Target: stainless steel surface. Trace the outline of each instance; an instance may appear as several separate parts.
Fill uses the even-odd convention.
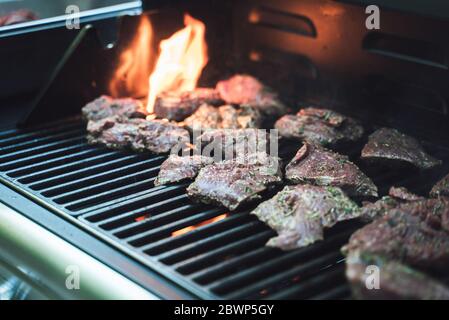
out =
[[[67,6],[76,5],[82,12],[85,11],[119,5],[130,3],[136,1],[116,0],[60,0],[56,1],[42,0],[0,0],[0,14],[3,14],[22,9],[27,9],[32,11],[37,15],[38,19],[44,19],[64,15],[66,11]]]
[[[129,15],[137,15],[141,13],[142,1],[131,1],[100,7],[95,6],[91,7],[80,6],[80,10],[79,14],[66,14],[66,6],[57,7],[59,8],[54,11],[55,15],[43,16],[39,16],[39,19],[31,21],[0,27],[0,31],[3,37],[10,35],[8,31],[12,34],[16,34],[22,30],[29,30],[38,27],[42,28],[45,27],[53,27],[57,25],[64,25],[67,19],[79,18],[80,22],[89,22],[92,18],[100,15],[105,16],[112,15],[110,16]],[[4,13],[5,11],[3,7],[4,5],[0,2],[1,9],[0,14]],[[77,1],[71,1],[70,5],[77,5]],[[8,10],[7,12],[12,10]]]
[[[71,299],[157,299],[157,297],[95,259],[31,221],[0,202],[0,261],[6,266],[18,277],[37,288],[47,296],[52,298]],[[70,284],[77,284],[70,281],[70,275],[79,276],[79,289],[67,289],[66,280]]]

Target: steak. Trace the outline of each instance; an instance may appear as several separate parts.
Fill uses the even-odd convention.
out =
[[[342,252],[347,255],[359,252],[374,254],[383,256],[387,258],[396,260],[424,270],[441,271],[447,270],[449,262],[449,234],[444,230],[435,226],[418,214],[414,214],[407,209],[392,209],[384,216],[375,220],[369,224],[355,232],[351,237],[348,244],[342,248]],[[429,207],[420,206],[427,211],[421,213],[427,217],[429,213]],[[441,211],[441,209],[435,209],[434,210]]]
[[[196,138],[195,143],[196,147],[202,148],[202,155],[213,155],[217,161],[218,161],[224,158],[228,160],[232,159],[238,155],[242,156],[260,152],[270,153],[270,138],[273,138],[263,129],[211,129],[204,132]]]
[[[355,120],[340,114],[332,110],[310,107],[301,110],[295,115],[286,115],[277,120],[275,127],[279,132],[282,137],[295,140],[306,141],[328,147],[337,147],[341,144],[349,142],[356,142],[362,138],[364,131],[363,127]]]
[[[22,9],[20,10],[13,11],[7,14],[0,16],[0,26],[6,26],[29,21],[35,20],[38,18],[36,14],[30,10]]]
[[[359,209],[357,205],[346,196],[340,188],[330,187],[324,187],[308,185],[298,185],[294,186],[287,186],[272,198],[262,203],[250,213],[257,216],[261,220],[277,232],[278,236],[270,239],[267,244],[268,246],[277,247],[285,250],[289,250],[304,247],[323,239],[323,235],[324,229],[334,226],[337,222],[352,219],[358,217],[359,213]]]
[[[422,169],[429,169],[441,164],[441,161],[434,158],[426,153],[420,144],[417,140],[400,132],[395,129],[385,128],[381,128],[370,135],[368,143],[364,147],[362,151],[361,158],[372,162],[377,162],[390,166],[409,165]]]
[[[411,192],[404,187],[391,187],[389,190],[389,195],[394,198],[398,200],[407,201],[413,201],[424,200],[425,198],[415,194]]]
[[[256,109],[250,106],[244,105],[239,107],[235,107],[230,105],[219,106],[218,108],[207,104],[202,104],[194,114],[184,120],[184,124],[191,130],[212,129],[235,129],[258,128],[260,127],[262,118],[260,112]]]
[[[282,174],[279,167],[279,159],[268,155],[264,153],[257,153],[242,157],[238,157],[234,159],[217,162],[202,168],[194,182],[187,189],[187,194],[193,199],[208,204],[216,204],[221,205],[233,211],[245,204],[261,199],[261,193],[282,182]]]
[[[388,211],[392,209],[397,208],[401,205],[410,201],[414,201],[425,200],[425,198],[416,195],[410,192],[406,189],[402,187],[399,188],[395,187],[391,187],[389,191],[389,195],[385,196],[373,203],[368,202],[364,202],[362,209],[361,219],[365,221],[371,221],[377,218],[384,216]]]
[[[286,178],[291,182],[297,184],[311,184],[321,186],[328,186],[339,187],[346,193],[351,196],[370,196],[377,197],[377,188],[374,184],[356,165],[349,161],[348,157],[331,151],[319,145],[305,142],[293,159],[286,167]]]
[[[84,119],[88,121],[90,120],[97,121],[108,117],[115,116],[122,116],[125,118],[142,118],[142,119],[146,117],[146,112],[144,107],[142,103],[138,100],[130,98],[125,98],[115,99],[105,95],[103,95],[89,103],[82,108],[82,114]]]
[[[430,192],[430,196],[433,197],[449,197],[449,174],[448,174],[436,183],[432,188]]]
[[[193,114],[201,105],[206,104],[218,106],[223,103],[218,92],[214,89],[210,88],[198,88],[192,91],[180,92],[166,92],[159,95],[156,99],[154,107],[154,112],[158,118],[164,118],[169,120],[180,121]]]
[[[449,299],[449,288],[427,275],[419,271],[397,261],[388,259],[378,255],[374,255],[367,253],[355,253],[349,255],[346,260],[346,276],[351,286],[353,297],[360,299],[380,299],[384,300],[399,299],[430,300],[436,300]],[[370,281],[370,276],[367,272],[370,266],[376,266],[379,271],[378,288],[367,289],[367,284],[375,285],[374,281]]]
[[[223,100],[228,104],[247,105],[251,106],[259,110],[263,115],[270,116],[279,116],[286,113],[287,109],[279,99],[277,94],[270,88],[261,83],[259,80],[251,76],[238,74],[229,79],[218,82],[216,88]]]
[[[97,121],[89,121],[87,128],[88,134],[87,138],[89,143],[94,144],[102,144],[108,147],[117,149],[130,148],[137,151],[150,151],[156,153],[167,153],[176,149],[184,147],[190,140],[190,136],[188,131],[170,122],[161,120],[129,119],[118,116],[114,116]]]
[[[161,168],[157,177],[154,183],[155,186],[179,182],[187,180],[193,180],[197,175],[201,168],[205,166],[213,163],[213,158],[199,155],[187,156],[180,156],[172,154],[169,158],[162,163]]]

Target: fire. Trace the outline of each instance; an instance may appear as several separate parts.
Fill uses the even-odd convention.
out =
[[[121,53],[119,65],[109,85],[109,89],[112,96],[116,97],[128,95],[139,98],[147,96],[148,90],[148,86],[147,79],[151,71],[151,68],[155,58],[152,48],[153,36],[153,30],[152,25],[148,17],[142,15],[136,34],[128,48]]]
[[[223,214],[213,218],[203,221],[195,225],[189,226],[178,230],[173,232],[172,235],[172,237],[180,236],[181,235],[189,232],[198,228],[198,227],[210,224],[224,219],[229,215],[227,214]]]
[[[155,66],[154,70],[149,78],[149,89],[147,111],[152,114],[157,95],[163,92],[168,91],[176,92],[189,91],[195,89],[199,78],[203,69],[206,65],[208,61],[207,45],[205,39],[205,25],[200,21],[195,19],[186,13],[184,19],[185,28],[178,31],[169,38],[160,42],[160,53]]]

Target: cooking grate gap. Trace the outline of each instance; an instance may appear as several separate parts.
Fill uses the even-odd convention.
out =
[[[115,152],[109,152],[96,155],[87,159],[82,159],[71,163],[67,163],[40,171],[36,171],[25,176],[17,180],[23,184],[31,184],[35,182],[44,180],[50,178],[57,177],[65,174],[72,173],[73,171],[82,169],[86,167],[90,167],[107,162],[113,160],[121,158],[123,155],[119,153]]]
[[[20,160],[12,160],[4,163],[0,162],[0,171],[7,171],[12,170],[23,167],[29,165],[41,163],[50,160],[58,158],[62,156],[63,157],[71,152],[77,152],[85,150],[93,149],[93,147],[88,145],[82,141],[79,142],[72,145],[69,145],[64,148],[54,150],[40,154],[34,155],[24,158]]]
[[[142,155],[136,154],[138,155],[129,155],[117,158],[103,162],[99,164],[93,165],[87,168],[84,168],[70,172],[70,171],[60,175],[54,177],[50,177],[42,180],[38,182],[30,184],[30,188],[34,190],[41,190],[47,188],[56,186],[63,183],[71,182],[75,180],[88,177],[99,172],[107,172],[113,169],[120,168],[127,165],[143,161],[144,160]]]
[[[247,223],[243,223],[238,226],[228,230],[214,234],[206,239],[202,239],[198,241],[164,253],[158,257],[160,261],[168,265],[171,265],[176,263],[199,255],[204,253],[221,247],[225,243],[231,243],[235,241],[238,241],[250,235],[254,235],[263,230],[267,230],[267,227],[259,223],[259,221],[252,221]]]
[[[321,246],[312,246],[290,252],[281,256],[277,259],[258,264],[234,274],[220,279],[209,286],[211,291],[217,294],[224,295],[228,295],[232,292],[233,296],[239,296],[250,290],[258,289],[262,290],[264,281],[259,281],[264,278],[267,284],[272,284],[276,283],[276,279],[295,276],[291,273],[304,273],[311,272],[319,267],[324,267],[336,259],[341,255],[338,250],[334,250],[344,244],[348,236],[337,235],[337,236],[326,241],[320,242]],[[316,258],[307,261],[313,254]],[[252,288],[248,285],[255,282]],[[238,289],[245,290],[239,293]],[[292,269],[292,264],[297,266]]]
[[[181,233],[184,231],[187,233],[189,229],[186,229],[210,219],[217,217],[220,213],[215,209],[210,210],[184,217],[178,220],[171,223],[165,224],[160,224],[155,223],[153,228],[145,232],[140,233],[130,237],[125,240],[133,247],[141,247],[149,243],[165,238],[172,236],[174,237],[176,232]]]
[[[0,155],[3,155],[11,153],[16,153],[25,150],[45,145],[49,143],[56,142],[60,140],[76,137],[82,136],[84,134],[84,130],[79,129],[68,131],[64,131],[55,135],[48,136],[42,137],[38,139],[34,139],[6,146],[0,148]]]
[[[197,256],[181,261],[174,265],[175,270],[185,275],[188,275],[198,271],[207,269],[219,263],[233,259],[238,258],[240,254],[256,249],[262,246],[267,242],[269,238],[275,235],[275,233],[272,229],[267,230],[265,229],[260,232],[252,234],[248,234],[246,237],[235,242],[225,244],[212,250],[210,250]]]
[[[58,197],[53,199],[55,203],[68,205],[76,202],[80,200],[84,200],[92,196],[98,195],[107,191],[113,191],[121,189],[136,183],[155,178],[159,169],[159,166],[144,170],[140,172],[134,173],[117,178],[102,182],[92,186],[88,186],[83,188],[68,192],[58,195]]]
[[[149,168],[153,168],[158,159],[141,159],[115,169],[103,171],[81,178],[63,183],[40,190],[41,194],[46,197],[53,197],[78,190],[85,190],[82,188],[91,187],[95,187],[102,183],[113,180],[113,179],[122,177],[125,175],[132,174],[143,171]]]
[[[39,139],[44,137],[49,136],[77,128],[81,130],[84,127],[78,122],[74,123],[69,123],[65,126],[54,127],[50,127],[50,129],[44,130],[36,131],[32,129],[28,130],[16,130],[18,129],[11,130],[11,132],[7,134],[0,134],[0,147],[9,146],[20,143]]]
[[[276,259],[282,255],[282,251],[264,246],[262,246],[255,250],[247,252],[237,257],[226,260],[207,269],[198,271],[191,275],[193,281],[202,285],[207,285],[221,278],[231,275],[254,265],[260,264],[261,261],[268,261],[272,259]]]
[[[32,148],[10,153],[0,156],[0,163],[20,160],[29,156],[36,155],[55,150],[74,145],[80,143],[84,141],[84,136],[76,136],[71,138],[60,140],[42,145]]]
[[[99,155],[103,153],[108,153],[107,149],[102,149],[86,148],[85,150],[77,151],[68,155],[64,155],[51,160],[44,161],[30,164],[32,165],[23,166],[18,169],[11,171],[7,172],[7,176],[14,178],[19,178],[29,174],[53,168],[60,165],[65,164],[71,163],[76,161],[93,157]]]
[[[155,204],[150,206],[144,211],[140,210],[132,214],[133,215],[128,214],[124,216],[120,216],[119,218],[114,217],[107,222],[99,225],[100,228],[106,230],[110,231],[117,228],[141,219],[147,215],[151,215],[156,216],[161,213],[186,204],[187,203],[187,196],[181,193],[180,195],[175,193],[171,196],[165,193],[162,197],[159,196],[162,201],[160,201]],[[167,197],[170,199],[165,199]]]
[[[124,201],[119,203],[106,203],[104,207],[102,207],[97,210],[91,210],[93,211],[83,218],[90,222],[101,222],[100,227],[104,228],[109,224],[119,224],[118,222],[123,220],[126,221],[135,221],[132,219],[139,217],[139,215],[143,215],[145,210],[149,210],[155,205],[161,206],[161,209],[165,209],[165,204],[170,202],[166,199],[173,199],[176,197],[180,197],[177,199],[187,199],[187,196],[182,192],[185,190],[185,186],[172,186],[167,188],[161,187],[156,187],[149,191],[149,192]],[[163,201],[156,202],[156,200],[166,200],[165,202]],[[108,228],[109,230],[113,228]]]
[[[345,277],[344,276],[344,267],[340,272],[341,284],[335,287],[324,292],[317,293],[317,294],[309,298],[311,300],[340,300],[349,299],[351,296],[351,292],[350,287],[346,281]]]
[[[147,213],[137,217],[135,222],[125,225],[115,229],[113,235],[119,239],[123,239],[128,238],[135,235],[142,234],[142,233],[164,224],[173,222],[201,211],[205,211],[209,210],[205,207],[189,203],[182,206],[176,208],[172,210],[166,211],[157,215],[151,215]]]
[[[289,283],[284,283],[283,285],[275,286],[265,290],[261,290],[255,295],[249,296],[255,299],[259,298],[272,299],[276,300],[281,299],[308,299],[321,292],[330,292],[333,288],[338,287],[344,284],[346,288],[348,287],[344,275],[345,263],[339,263],[339,264],[320,270],[310,277],[298,276],[294,276],[293,280],[293,284]]]
[[[250,220],[251,217],[245,212],[243,213],[236,213],[226,218],[215,223],[199,227],[187,233],[174,237],[167,238],[145,246],[141,248],[143,252],[151,256],[159,255],[165,252],[191,243],[196,241],[213,235],[221,231],[228,230],[232,227]]]
[[[100,203],[108,201],[116,200],[125,196],[133,195],[139,192],[150,189],[154,186],[154,182],[155,178],[153,177],[149,179],[142,179],[141,181],[123,186],[112,190],[107,190],[103,192],[95,194],[95,192],[92,196],[84,198],[81,200],[75,201],[70,203],[65,206],[68,210],[76,212],[80,210],[85,209]]]

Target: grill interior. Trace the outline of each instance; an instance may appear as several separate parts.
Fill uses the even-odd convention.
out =
[[[174,281],[199,298],[256,299],[296,299],[300,298],[319,299],[341,299],[350,297],[349,288],[344,277],[344,260],[338,250],[361,223],[354,221],[340,224],[328,231],[323,241],[302,249],[286,252],[263,246],[274,232],[249,214],[249,209],[229,214],[226,218],[211,222],[215,218],[227,213],[225,209],[192,203],[185,193],[186,184],[154,187],[153,182],[165,156],[111,150],[86,144],[84,125],[78,118],[36,129],[4,131],[0,133],[0,177],[2,181],[63,216],[71,219],[78,224],[149,267]],[[448,168],[441,168],[438,172],[415,174],[400,172],[368,172],[383,194],[392,185],[409,187],[413,191],[424,194],[430,187]],[[444,148],[426,145],[435,156],[445,160],[449,154]],[[280,147],[285,159],[297,148]],[[360,149],[350,151],[356,157]]]

